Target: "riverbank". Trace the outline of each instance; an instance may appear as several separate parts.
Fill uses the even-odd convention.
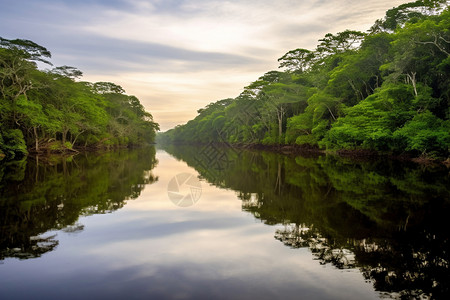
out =
[[[37,157],[45,160],[51,157],[69,157],[81,154],[92,153],[96,153],[101,154],[105,153],[118,151],[123,150],[129,150],[138,149],[150,146],[156,145],[152,143],[153,144],[126,145],[94,146],[80,147],[72,148],[59,145],[58,147],[41,147],[36,150],[35,148],[27,149],[27,152],[19,156],[9,157],[0,152],[0,161],[15,161],[20,160],[27,157]]]

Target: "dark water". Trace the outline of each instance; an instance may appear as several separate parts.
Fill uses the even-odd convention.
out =
[[[0,299],[79,299],[83,298],[124,299],[222,299],[307,299],[448,298],[450,281],[449,261],[450,185],[449,170],[444,167],[419,165],[386,160],[359,162],[328,156],[306,157],[290,157],[267,153],[217,149],[211,145],[200,148],[172,147],[157,151],[153,148],[61,158],[35,158],[13,163],[0,162]]]

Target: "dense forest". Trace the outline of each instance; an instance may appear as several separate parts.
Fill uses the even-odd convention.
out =
[[[450,137],[450,12],[446,0],[424,0],[401,5],[387,11],[385,17],[376,21],[366,33],[348,30],[334,34],[328,33],[321,39],[314,50],[300,48],[289,51],[278,60],[281,71],[268,72],[244,88],[238,97],[218,101],[198,110],[198,116],[186,124],[177,127],[157,136],[158,141],[164,143],[209,143],[213,142],[235,144],[294,145],[332,151],[343,149],[356,150],[367,150],[399,154],[407,153],[417,156],[445,159],[449,157]]]
[[[51,54],[46,48],[28,40],[17,39],[11,40],[0,37],[0,157],[17,158],[31,152],[62,152],[85,148],[93,149],[131,146],[154,142],[155,133],[158,129],[158,124],[154,122],[151,114],[145,111],[143,106],[135,96],[126,95],[122,87],[111,82],[98,82],[94,83],[79,81],[83,73],[74,67],[66,66],[56,67],[50,70],[39,70],[38,64],[53,66],[50,61]]]

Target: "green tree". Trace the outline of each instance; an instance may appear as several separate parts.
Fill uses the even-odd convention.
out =
[[[76,148],[88,147],[107,148],[114,146],[127,146],[154,142],[155,132],[159,129],[158,124],[154,122],[151,114],[147,112],[136,97],[126,95],[122,87],[110,82],[87,83],[78,80],[82,75],[82,71],[70,66],[56,67],[49,71],[38,71],[36,61],[52,65],[48,60],[52,56],[47,49],[29,40],[8,40],[0,37],[0,137],[0,152],[12,157],[27,153],[27,149],[35,152],[50,151],[72,151]]]

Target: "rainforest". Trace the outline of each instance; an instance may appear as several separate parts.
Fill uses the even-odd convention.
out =
[[[450,56],[450,0],[421,0],[386,9],[403,1],[271,0],[185,0],[181,1],[139,0],[39,1],[5,0],[0,7],[0,299],[312,299],[450,299]],[[348,22],[365,31],[343,30]],[[234,89],[236,97],[222,99]]]
[[[140,145],[154,142],[155,133],[159,127],[150,113],[146,111],[137,97],[125,94],[123,87],[110,82],[99,82],[93,83],[76,80],[83,75],[79,69],[69,66],[55,67],[51,69],[39,70],[37,65],[52,66],[50,50],[29,40],[19,39],[10,40],[0,37],[0,157],[11,159],[18,159],[29,153],[52,153],[77,152],[82,149],[107,149]]]
[[[234,145],[258,145],[281,146],[290,145],[298,148],[324,150],[331,152],[344,151],[385,153],[430,159],[448,160],[450,152],[450,84],[450,12],[445,1],[416,1],[388,10],[384,18],[377,20],[367,32],[348,30],[334,34],[329,33],[319,40],[316,48],[311,50],[300,48],[289,51],[278,59],[280,70],[269,71],[247,86],[237,97],[216,101],[199,110],[197,117],[156,137],[160,143],[191,144],[223,143]]]

